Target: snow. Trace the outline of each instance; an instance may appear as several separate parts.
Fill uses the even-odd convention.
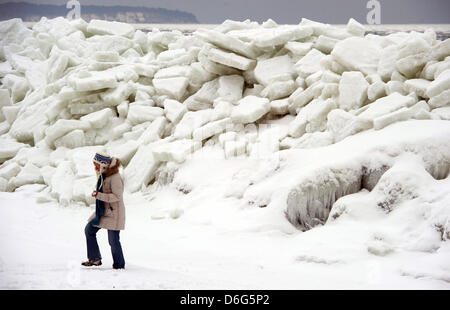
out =
[[[299,25],[279,25],[269,18],[265,23],[227,21],[212,29],[200,29],[191,35],[176,31],[135,31],[131,25],[95,20],[90,22],[43,18],[29,31],[20,20],[0,22],[0,202],[1,217],[0,288],[183,288],[448,288],[448,195],[450,114],[448,77],[450,41],[438,41],[433,28],[423,32],[396,33],[386,36],[365,34],[365,27],[352,19],[343,27],[302,19]],[[85,255],[83,228],[94,207],[95,172],[90,161],[99,150],[121,159],[127,212],[127,229],[121,233],[128,269],[120,274],[110,269],[111,258],[104,254],[104,267],[87,271],[78,265]],[[371,270],[373,261],[382,270],[377,281],[360,270]],[[60,225],[59,234],[48,234],[47,225]],[[56,266],[50,265],[47,252],[55,253]],[[35,249],[36,257],[24,255],[23,249]],[[94,272],[98,282],[88,281]],[[71,271],[82,277],[77,282]],[[141,244],[153,244],[149,251]],[[56,245],[65,251],[53,251]]]

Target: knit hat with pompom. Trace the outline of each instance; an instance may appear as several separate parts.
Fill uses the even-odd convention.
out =
[[[97,181],[100,177],[100,187],[102,187],[103,183],[103,179],[102,175],[104,171],[108,168],[110,164],[112,159],[111,156],[105,153],[101,152],[97,152],[94,157],[93,161],[94,163],[98,163],[100,167],[99,171],[96,170],[97,177]]]
[[[100,166],[100,173],[103,173],[109,166],[111,162],[112,158],[111,156],[105,153],[101,152],[97,152],[94,157],[93,161],[95,162],[93,163],[98,163]]]

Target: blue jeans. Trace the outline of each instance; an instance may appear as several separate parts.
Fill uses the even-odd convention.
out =
[[[113,259],[113,268],[125,268],[125,261],[123,255],[122,249],[119,236],[120,230],[108,230],[108,240],[111,247],[111,251]],[[87,255],[89,260],[102,259],[96,237],[97,232],[101,229],[99,227],[95,227],[88,223],[85,228],[85,232],[87,244]]]

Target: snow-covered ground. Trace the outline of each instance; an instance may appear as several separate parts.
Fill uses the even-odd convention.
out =
[[[376,256],[367,251],[366,239],[369,232],[366,223],[350,222],[338,226],[320,227],[304,233],[295,230],[285,231],[274,229],[249,229],[245,227],[222,228],[206,223],[202,225],[185,220],[181,217],[177,219],[151,220],[152,206],[136,194],[124,196],[127,207],[127,228],[120,234],[127,266],[125,271],[116,271],[111,268],[112,262],[105,229],[98,232],[98,238],[103,257],[103,266],[89,269],[79,265],[85,258],[86,249],[83,229],[87,218],[94,209],[77,206],[61,207],[54,203],[37,204],[33,192],[40,186],[26,185],[17,193],[0,193],[0,242],[2,250],[0,254],[0,289],[7,289],[450,289],[450,270],[449,266],[450,246],[448,242],[432,253],[416,251],[395,251],[386,256]],[[236,217],[243,216],[246,212],[234,213]]]
[[[436,180],[425,171],[417,152],[405,153],[384,176],[370,193],[366,190],[344,197],[333,206],[333,212],[341,214],[338,218],[305,232],[298,231],[281,215],[275,202],[271,207],[257,208],[243,204],[238,199],[222,196],[227,187],[218,185],[231,174],[245,171],[239,166],[252,167],[245,157],[229,162],[211,157],[209,165],[203,155],[201,166],[196,158],[190,159],[178,173],[178,181],[183,180],[183,173],[188,174],[197,189],[183,195],[175,186],[167,185],[147,193],[126,194],[127,224],[120,236],[127,264],[125,271],[116,271],[111,268],[112,262],[105,229],[99,232],[98,237],[103,257],[103,266],[88,269],[79,265],[85,258],[84,224],[94,208],[77,205],[62,206],[54,202],[37,203],[45,185],[26,185],[11,193],[0,193],[0,242],[2,250],[0,254],[0,287],[4,289],[18,288],[41,289],[115,289],[388,289],[450,289],[450,242],[441,242],[441,234],[432,224],[449,219],[450,179]],[[390,137],[385,144],[396,144],[416,128],[416,145],[449,132],[449,126],[423,121],[422,126],[409,122],[376,132],[363,133],[322,150],[338,152],[339,148],[348,150],[351,145],[360,145],[360,140],[370,140],[372,144],[380,146],[380,141]],[[390,205],[393,210],[388,213],[374,203],[387,197],[398,199]],[[292,173],[293,166],[280,168],[278,179]],[[390,195],[396,184],[403,184],[404,188],[395,195]],[[259,160],[254,162],[254,168],[267,165]]]
[[[263,23],[226,21],[222,24],[195,30],[192,34],[154,29],[145,33],[128,24],[95,20],[43,19],[29,29],[18,18],[0,23],[0,288],[52,288],[243,289],[450,289],[450,39],[440,41],[433,26],[420,32],[397,32],[384,36],[367,33],[368,29],[351,18],[346,26],[334,26],[304,19],[297,25],[279,25],[270,19]],[[104,264],[99,268],[81,268],[80,262],[86,259],[84,228],[96,200],[90,196],[97,179],[91,163],[95,153],[101,151],[119,158],[123,165],[120,171],[125,184],[126,228],[121,234],[127,269],[114,271],[105,230],[98,233]]]

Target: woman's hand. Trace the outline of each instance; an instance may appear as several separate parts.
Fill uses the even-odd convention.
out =
[[[95,198],[97,196],[98,192],[97,190],[94,190],[91,195],[91,196]]]

